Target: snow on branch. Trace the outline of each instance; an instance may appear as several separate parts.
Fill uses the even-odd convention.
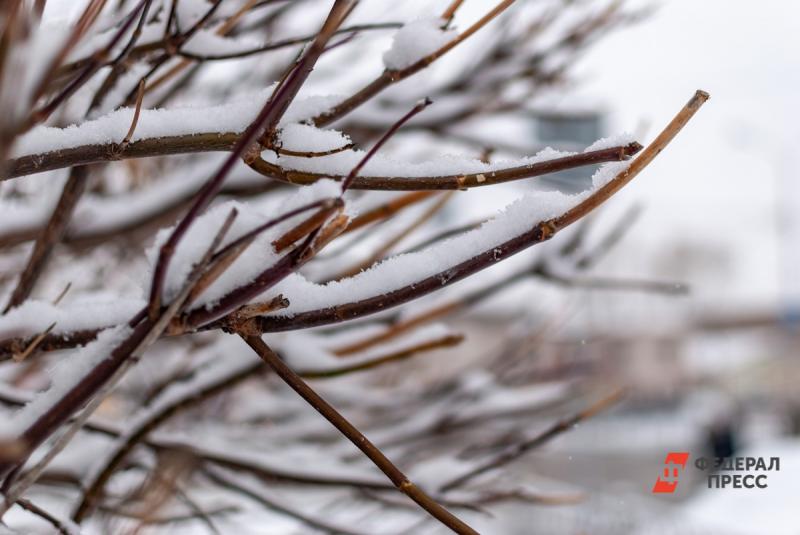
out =
[[[458,31],[445,28],[446,21],[435,17],[431,18],[420,19],[407,23],[395,34],[391,48],[384,53],[383,60],[385,67],[390,70],[400,70],[412,65],[421,59],[437,51],[458,35]]]
[[[220,105],[190,106],[142,110],[128,147],[121,150],[118,146],[126,136],[134,115],[134,108],[122,108],[98,118],[63,128],[39,126],[18,138],[14,148],[15,157],[8,162],[7,178],[46,171],[66,166],[114,160],[129,157],[143,157],[180,153],[230,150],[241,132],[250,124],[265,100],[273,92],[273,88],[237,98]],[[284,124],[303,121],[328,108],[340,97],[310,97],[300,101],[288,110],[283,119]]]

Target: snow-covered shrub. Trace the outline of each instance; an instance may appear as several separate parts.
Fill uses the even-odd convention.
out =
[[[503,377],[497,355],[477,352],[478,345],[449,321],[515,284],[537,278],[563,285],[589,281],[579,275],[593,262],[593,248],[585,245],[585,228],[569,228],[641,172],[707,97],[699,92],[650,148],[623,134],[571,152],[538,146],[521,124],[549,92],[561,90],[574,58],[594,39],[635,17],[613,1],[601,6],[555,0],[520,5],[452,2],[443,13],[419,13],[417,3],[332,1],[172,0],[19,1],[3,3],[0,48],[1,258],[2,266],[0,471],[4,521],[22,532],[54,526],[63,533],[185,529],[230,532],[420,533],[445,526],[464,534],[483,509],[504,501],[559,501],[558,496],[501,477],[508,463],[618,398],[615,392],[585,394],[570,381]],[[536,176],[591,165],[591,187],[576,195],[539,186]],[[421,372],[420,359],[449,361],[462,357],[472,366],[442,362],[439,374]],[[554,423],[551,409],[577,403],[590,406]],[[567,238],[545,243],[563,230]]]

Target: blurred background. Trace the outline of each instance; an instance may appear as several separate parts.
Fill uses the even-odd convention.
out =
[[[541,513],[557,533],[800,533],[800,515],[794,505],[800,492],[796,474],[800,460],[800,394],[797,387],[800,376],[800,196],[799,115],[800,59],[792,51],[800,46],[796,25],[800,10],[793,2],[769,1],[755,5],[746,2],[671,0],[629,3],[654,9],[639,22],[611,34],[590,47],[576,65],[575,87],[545,100],[565,110],[579,101],[575,122],[590,109],[609,132],[630,131],[645,139],[670,118],[680,98],[699,86],[713,95],[701,114],[647,171],[646,175],[605,209],[606,214],[626,209],[626,204],[642,207],[634,226],[595,268],[598,273],[672,280],[687,284],[690,292],[680,297],[576,290],[572,292],[582,311],[569,317],[553,341],[553,359],[576,360],[603,371],[611,381],[627,376],[634,393],[615,413],[599,416],[552,443],[547,452],[532,454],[530,465],[535,472],[592,486],[592,498],[582,506],[557,512],[551,509],[528,516],[510,532],[523,534]],[[689,451],[693,460],[714,450],[714,429],[731,434],[735,455],[780,456],[781,472],[770,474],[770,488],[758,490],[710,489],[692,466],[674,496],[653,495],[650,489],[668,451]]]

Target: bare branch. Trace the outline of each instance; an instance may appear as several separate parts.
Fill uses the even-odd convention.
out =
[[[283,380],[368,457],[392,482],[400,490],[432,516],[456,533],[465,534],[477,534],[477,532],[436,502],[421,489],[414,484],[377,448],[356,428],[313,390],[272,351],[260,337],[243,337],[245,341]]]

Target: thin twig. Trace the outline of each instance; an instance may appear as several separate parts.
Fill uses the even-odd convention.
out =
[[[325,178],[339,180],[352,189],[404,191],[441,190],[463,190],[471,188],[490,186],[512,181],[540,176],[569,169],[613,161],[623,161],[636,154],[642,148],[637,142],[628,145],[575,154],[514,167],[470,173],[434,176],[348,176],[329,173],[317,173],[288,169],[267,161],[259,156],[247,164],[254,170],[262,175],[292,184],[301,185],[311,184]]]
[[[7,312],[23,303],[31,294],[37,281],[44,269],[55,245],[61,241],[78,202],[85,190],[88,178],[88,170],[84,165],[72,169],[56,206],[46,226],[38,236],[25,267],[22,271],[18,282],[4,311]]]
[[[304,399],[368,457],[390,480],[394,485],[432,516],[456,533],[477,535],[477,532],[444,508],[413,483],[376,447],[363,434],[311,388],[292,370],[283,361],[260,337],[242,336],[243,340],[272,368],[281,379]]]
[[[654,159],[685,125],[708,98],[708,93],[698,91],[650,145],[620,173],[577,205],[561,215],[537,224],[527,231],[511,239],[443,271],[388,292],[384,292],[358,301],[339,304],[325,308],[296,313],[291,316],[271,316],[257,318],[261,332],[273,332],[306,328],[342,322],[378,312],[397,306],[447,286],[509,257],[531,246],[549,240],[559,231],[585,216],[607,200],[628,183]]]
[[[174,316],[180,309],[210,260],[215,249],[223,239],[237,214],[235,208],[230,213],[212,240],[207,251],[192,270],[179,293],[164,311],[154,320],[147,319],[144,313],[137,314],[128,324],[134,329],[129,336],[112,350],[110,356],[100,363],[42,415],[35,420],[21,435],[29,454],[84,404],[90,404],[79,419],[67,430],[51,449],[44,461],[40,462],[25,479],[25,485],[14,485],[15,476],[22,467],[22,461],[13,467],[10,463],[0,463],[0,472],[5,478],[3,489],[8,497],[13,484],[16,494],[20,495],[34,482],[49,461],[64,448],[106,394],[138,360],[143,352],[160,337]]]
[[[440,17],[449,23],[452,19],[457,11],[463,3],[464,0],[452,0]]]
[[[117,31],[108,42],[105,48],[94,55],[82,71],[58,94],[45,105],[32,112],[26,124],[26,130],[45,120],[93,76],[102,66],[110,52],[128,31],[140,13],[152,0],[141,0]]]
[[[72,286],[72,282],[68,282],[63,289],[59,294],[53,301],[52,304],[56,307],[63,299],[68,293]]]
[[[296,370],[298,375],[306,379],[322,379],[338,377],[361,371],[370,370],[383,365],[408,359],[424,352],[456,346],[464,340],[464,335],[454,334],[419,343],[412,346],[352,364],[325,369]]]
[[[334,277],[333,280],[352,276],[369,267],[386,257],[396,245],[402,241],[440,212],[441,210],[451,198],[454,192],[446,192],[434,203],[404,228],[394,235],[389,237],[379,248],[372,253],[368,259]]]
[[[439,491],[444,492],[450,491],[465,484],[480,475],[486,472],[504,465],[517,459],[529,451],[540,446],[560,434],[571,429],[576,425],[615,404],[622,398],[624,391],[618,390],[593,404],[587,408],[569,417],[555,423],[542,432],[532,437],[510,447],[495,456],[440,486]]]
[[[23,361],[34,352],[41,343],[50,333],[55,327],[57,323],[53,322],[42,332],[35,337],[22,352],[13,356],[14,361],[18,363]]]
[[[281,118],[314,67],[324,48],[333,33],[341,24],[352,4],[346,0],[336,0],[324,24],[317,37],[280,86],[274,92],[257,117],[239,138],[232,152],[216,173],[212,176],[198,193],[196,200],[185,216],[178,224],[160,249],[153,274],[148,309],[148,313],[151,318],[155,317],[161,305],[161,294],[168,267],[175,250],[181,240],[197,217],[202,213],[216,195],[238,159],[247,151],[252,149],[251,145],[262,132],[273,132]]]
[[[400,70],[386,70],[378,77],[351,96],[329,110],[317,116],[312,122],[317,126],[325,126],[343,117],[358,107],[371,99],[380,92],[390,86],[424,69],[489,23],[512,4],[515,0],[503,0],[491,10],[463,32],[434,52],[422,58],[410,66]]]
[[[365,535],[365,532],[354,531],[343,526],[336,525],[314,517],[266,495],[263,491],[257,489],[252,486],[220,469],[206,467],[202,470],[207,477],[225,489],[235,491],[252,499],[269,509],[298,520],[315,530],[321,530],[325,532],[344,535]]]
[[[80,535],[80,529],[72,523],[66,520],[57,517],[27,499],[20,498],[16,502],[17,505],[43,519],[49,523],[62,535]]]
[[[380,149],[405,123],[432,103],[430,99],[424,98],[390,127],[364,156],[351,170],[349,174],[342,181],[342,194],[347,190],[361,170],[368,162]]]
[[[140,114],[144,95],[145,84],[141,80],[138,86],[136,102],[133,117],[128,131],[120,144],[120,149],[124,151],[129,145],[136,128]]]

